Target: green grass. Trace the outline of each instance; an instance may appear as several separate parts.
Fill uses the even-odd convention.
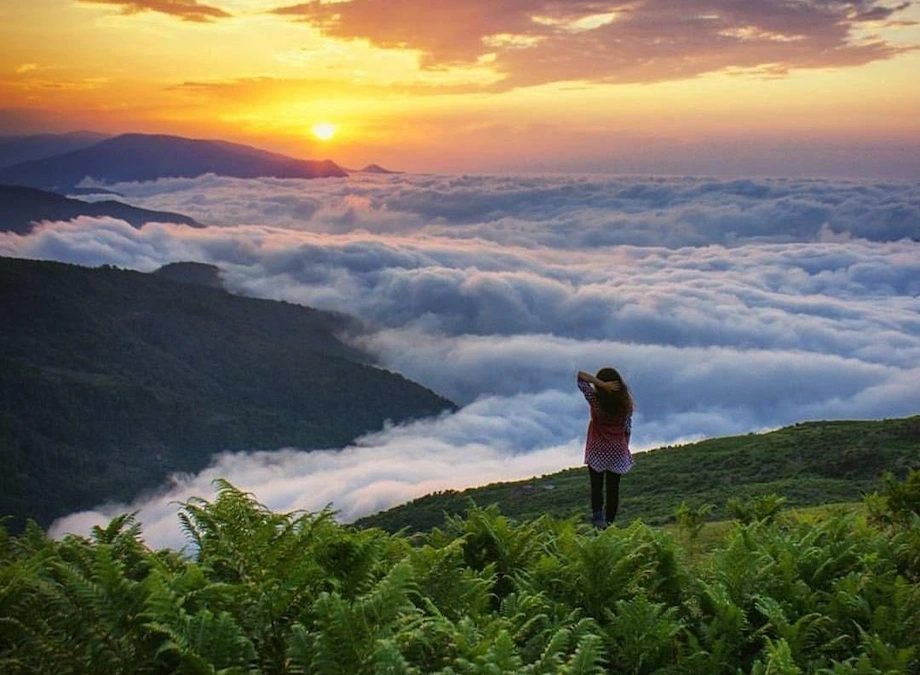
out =
[[[636,455],[636,465],[621,481],[621,505],[617,523],[623,526],[638,519],[652,525],[663,525],[674,522],[674,512],[683,501],[693,508],[709,503],[715,506],[709,517],[713,521],[728,519],[725,503],[732,498],[747,499],[758,495],[776,494],[786,498],[786,509],[855,502],[876,489],[879,476],[887,470],[902,477],[912,468],[920,468],[920,415],[908,418],[877,421],[806,422],[771,432],[713,439],[676,447],[664,447]],[[463,514],[472,503],[481,506],[497,504],[503,513],[518,520],[531,520],[545,514],[566,518],[587,514],[589,488],[586,468],[581,467],[522,481],[499,483],[466,490],[435,493],[358,521],[361,526],[377,526],[392,532],[405,528],[411,531],[427,531],[443,523],[445,515]]]
[[[661,530],[671,535],[675,540],[686,548],[699,554],[706,554],[724,543],[725,539],[737,524],[737,520],[728,519],[706,522],[695,539],[691,539],[676,523],[671,523],[661,526]],[[832,516],[845,515],[853,515],[862,516],[866,515],[866,505],[862,502],[844,502],[807,507],[787,509],[781,512],[779,519],[783,523],[802,522],[818,523]]]

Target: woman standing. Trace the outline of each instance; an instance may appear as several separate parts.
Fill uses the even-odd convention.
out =
[[[590,407],[590,415],[585,452],[585,461],[590,471],[592,524],[599,528],[604,528],[614,520],[618,510],[620,476],[632,468],[634,462],[629,449],[632,416],[634,405],[628,387],[616,369],[607,367],[599,370],[596,376],[585,372],[577,372],[577,383]],[[606,481],[606,500],[604,499],[603,488]]]

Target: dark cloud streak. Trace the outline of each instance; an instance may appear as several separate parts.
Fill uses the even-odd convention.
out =
[[[122,14],[131,15],[149,11],[168,15],[184,21],[199,23],[204,23],[231,17],[231,14],[215,6],[201,4],[196,0],[77,0],[83,4],[90,4],[120,7]]]

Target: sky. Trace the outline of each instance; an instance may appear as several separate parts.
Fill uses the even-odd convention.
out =
[[[605,176],[357,175],[342,179],[236,179],[210,175],[114,185],[132,205],[187,214],[208,226],[198,229],[163,222],[136,229],[121,221],[97,217],[41,225],[26,236],[0,232],[0,255],[150,270],[172,261],[193,260],[218,265],[232,292],[346,312],[363,319],[368,329],[349,338],[392,369],[456,401],[459,411],[401,426],[389,425],[342,449],[242,448],[215,457],[213,465],[196,476],[180,476],[131,504],[108,505],[60,519],[52,532],[83,532],[125,510],[137,510],[149,543],[179,548],[185,543],[176,518],[176,503],[194,496],[213,497],[212,480],[224,477],[278,511],[319,510],[329,504],[347,521],[436,490],[520,479],[582,465],[588,408],[575,385],[575,372],[613,366],[622,373],[636,400],[632,445],[635,451],[728,435],[758,432],[809,420],[904,418],[920,410],[920,183],[874,180],[649,178]]]
[[[349,168],[373,162],[415,172],[588,172],[653,175],[852,177],[915,180],[920,176],[920,52],[920,6],[895,0],[621,0],[310,0],[3,0],[0,13],[0,134],[75,131],[162,133],[240,141],[306,158],[330,158]]]

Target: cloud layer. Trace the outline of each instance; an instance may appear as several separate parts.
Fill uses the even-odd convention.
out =
[[[783,75],[790,69],[852,66],[890,57],[903,51],[872,33],[910,5],[864,0],[811,0],[795,3],[778,0],[746,0],[728,3],[718,0],[689,0],[677,4],[663,0],[636,0],[618,3],[574,0],[352,0],[332,3],[312,1],[275,8],[276,14],[308,22],[328,35],[345,39],[364,39],[383,48],[407,47],[421,52],[423,65],[430,68],[488,63],[507,77],[501,86],[531,85],[557,81],[644,82],[683,79],[728,68],[754,69],[767,77]]]
[[[424,234],[450,241],[458,239],[489,241],[504,246],[579,249],[620,245],[677,247],[755,243],[808,243],[852,237],[874,241],[920,240],[920,184],[911,182],[804,180],[800,179],[714,180],[691,178],[638,178],[599,176],[361,175],[347,181],[327,180],[312,182],[306,190],[298,181],[268,178],[243,181],[210,175],[195,179],[164,179],[150,183],[117,185],[136,206],[180,212],[212,225],[261,224],[321,233]]]
[[[0,234],[0,254],[150,270],[169,261],[197,260],[221,266],[228,286],[237,292],[348,312],[363,318],[373,329],[353,338],[391,367],[462,404],[459,413],[375,433],[344,450],[223,455],[201,476],[179,478],[166,495],[136,503],[153,542],[179,545],[171,500],[210,493],[209,481],[224,476],[277,509],[317,509],[331,502],[347,520],[437,489],[525,477],[580,464],[586,410],[574,386],[574,371],[615,365],[626,375],[638,402],[633,444],[640,449],[705,437],[753,431],[810,419],[892,417],[920,412],[920,188],[917,184],[810,181],[716,181],[689,179],[458,177],[404,175],[320,181],[242,180],[208,177],[116,186],[138,206],[184,212],[213,226],[200,231],[165,223],[134,229],[116,220],[90,219],[44,225],[26,237]],[[65,518],[56,530],[80,529],[114,510]]]

